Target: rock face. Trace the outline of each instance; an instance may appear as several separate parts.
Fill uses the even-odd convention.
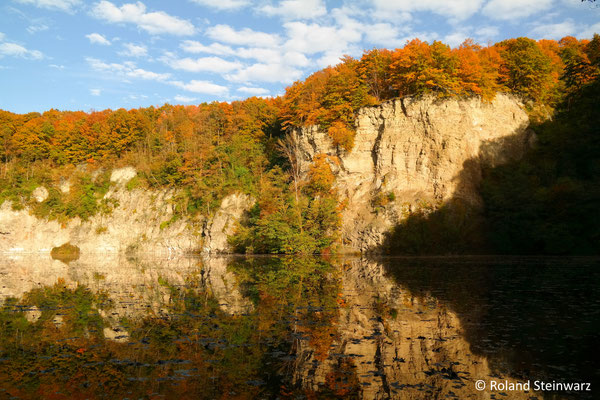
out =
[[[242,214],[254,204],[254,200],[249,196],[241,194],[233,194],[223,199],[220,209],[217,212],[206,230],[205,246],[203,250],[208,253],[216,252],[221,253],[228,249],[227,237],[234,233],[236,222],[241,218]]]
[[[408,98],[392,100],[375,107],[364,108],[357,114],[355,146],[349,153],[333,145],[327,134],[314,127],[303,128],[297,131],[299,146],[298,160],[305,175],[314,157],[319,154],[329,155],[336,178],[336,187],[345,207],[342,213],[342,240],[346,251],[367,251],[381,244],[385,234],[411,211],[425,204],[434,204],[458,199],[474,206],[482,205],[477,190],[483,166],[498,164],[521,156],[525,148],[534,141],[527,130],[528,118],[521,102],[512,96],[500,94],[489,104],[477,98],[440,100],[430,97],[416,99]],[[173,220],[172,191],[125,190],[126,183],[137,175],[135,169],[127,167],[112,171],[110,179],[113,185],[105,197],[119,204],[109,215],[98,215],[87,221],[73,220],[65,224],[37,219],[26,210],[14,211],[8,201],[0,206],[0,252],[46,252],[67,242],[79,247],[83,253],[137,251],[168,254],[175,252],[202,251],[214,253],[228,252],[227,236],[233,233],[235,222],[254,202],[253,198],[235,193],[223,199],[222,206],[211,220],[195,218]],[[39,203],[48,197],[48,189],[41,187],[33,193]],[[68,181],[58,187],[64,192],[70,191]]]
[[[326,132],[319,131],[317,127],[306,127],[297,131],[300,150],[299,159],[301,169],[305,174],[313,158],[320,153],[336,157],[338,162],[330,162],[336,177],[336,186],[342,201],[347,203],[342,215],[342,239],[347,251],[366,251],[382,243],[385,232],[398,223],[411,210],[424,203],[435,204],[452,199],[459,199],[475,206],[482,204],[476,189],[481,179],[481,166],[498,164],[521,156],[531,138],[527,128],[529,120],[521,102],[512,96],[500,94],[489,104],[477,98],[440,100],[431,97],[395,99],[374,107],[361,109],[357,116],[354,148],[348,153],[333,145]]]
[[[140,252],[167,255],[178,253],[198,252],[204,250],[216,253],[228,251],[227,235],[232,233],[235,221],[254,201],[248,196],[236,193],[224,198],[222,208],[209,220],[202,218],[184,218],[173,220],[173,207],[170,200],[175,193],[169,190],[153,191],[142,189],[126,190],[125,184],[136,175],[133,168],[128,167],[112,171],[111,178],[113,185],[104,198],[111,199],[116,206],[110,213],[97,215],[86,221],[76,218],[64,224],[58,222],[39,219],[30,214],[28,210],[13,210],[10,202],[4,202],[0,207],[0,253],[45,253],[66,243],[79,247],[81,253],[133,253]]]
[[[47,189],[42,186],[38,186],[32,193],[32,195],[37,202],[40,203],[44,201],[48,198],[49,193]]]

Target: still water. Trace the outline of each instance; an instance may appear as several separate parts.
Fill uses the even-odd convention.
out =
[[[523,399],[600,398],[598,352],[600,345],[600,261],[590,258],[395,258],[371,260],[356,258],[288,258],[254,257],[153,259],[88,256],[67,263],[42,257],[3,259],[0,263],[0,399],[224,399],[273,399],[360,398],[371,399]],[[590,383],[590,391],[534,390],[535,381],[554,383]]]

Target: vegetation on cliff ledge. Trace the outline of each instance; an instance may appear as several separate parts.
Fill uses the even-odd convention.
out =
[[[10,199],[14,208],[29,206],[39,216],[64,220],[75,217],[86,219],[100,212],[109,212],[114,205],[102,200],[110,184],[106,171],[118,166],[132,165],[140,172],[135,183],[127,187],[178,188],[173,200],[177,216],[210,215],[217,209],[223,197],[235,191],[252,194],[258,201],[231,242],[239,251],[279,253],[298,252],[327,252],[334,246],[338,231],[340,205],[334,189],[331,168],[336,162],[334,158],[316,157],[307,176],[300,176],[294,161],[282,146],[289,128],[307,125],[319,125],[342,151],[351,151],[354,140],[354,119],[358,109],[400,96],[433,95],[440,97],[480,96],[489,101],[499,92],[513,93],[526,99],[532,116],[547,116],[559,104],[561,113],[555,123],[570,126],[569,112],[595,112],[580,107],[577,98],[591,96],[588,88],[599,76],[600,36],[595,35],[592,41],[565,37],[559,41],[522,38],[510,39],[488,46],[481,46],[469,40],[456,49],[439,42],[428,43],[415,39],[397,50],[375,49],[366,51],[360,59],[345,57],[339,65],[326,68],[290,86],[283,97],[185,106],[168,105],[128,110],[123,109],[85,112],[52,110],[19,115],[0,110],[0,203]],[[553,204],[551,193],[586,192],[586,186],[573,176],[593,179],[595,167],[581,169],[579,165],[595,159],[593,153],[574,150],[548,167],[557,171],[566,168],[574,173],[553,173],[558,183],[550,185],[540,177],[546,190],[522,195]],[[501,182],[513,182],[512,188],[525,183],[505,176],[498,169],[483,190],[490,202],[489,215],[509,235],[508,223],[498,223],[510,208],[498,193]],[[527,162],[546,164],[562,146],[593,149],[592,144],[574,137],[594,130],[589,124],[570,139],[558,139],[560,144],[548,144],[563,134],[540,133],[541,147],[548,154],[535,156]],[[585,213],[597,200],[594,196],[564,203]],[[48,188],[49,196],[39,203],[31,193],[40,184]],[[537,176],[545,167],[533,167],[534,173],[524,165],[519,176]],[[549,132],[558,129],[541,124],[539,130]],[[70,190],[59,190],[66,181],[70,182]],[[575,207],[582,200],[590,207]]]

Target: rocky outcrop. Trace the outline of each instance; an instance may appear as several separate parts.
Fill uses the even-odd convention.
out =
[[[210,222],[207,227],[204,241],[205,245],[203,249],[205,253],[223,252],[228,249],[228,237],[235,232],[236,222],[241,218],[243,213],[251,207],[254,203],[254,199],[248,195],[238,194],[233,194],[223,199],[220,208]]]
[[[253,202],[249,196],[237,193],[231,194],[223,199],[222,206],[210,220],[203,217],[173,218],[174,209],[171,200],[176,193],[172,190],[161,190],[155,191],[137,188],[129,190],[126,187],[127,182],[136,176],[136,170],[130,167],[112,170],[111,177],[112,186],[104,197],[114,206],[111,212],[98,214],[86,221],[76,218],[64,223],[40,219],[31,214],[28,209],[13,210],[11,202],[5,201],[0,207],[0,253],[48,253],[54,248],[67,243],[78,247],[82,253],[136,253],[141,252],[168,255],[175,253],[185,253],[205,251],[216,253],[228,251],[227,235],[231,234],[236,221]],[[67,186],[63,181],[61,188]],[[44,194],[41,190],[37,194]]]
[[[477,189],[483,165],[495,165],[520,156],[532,138],[527,128],[529,120],[522,103],[513,96],[498,94],[492,102],[485,102],[478,98],[438,100],[432,97],[395,99],[377,106],[361,109],[356,118],[355,146],[349,153],[333,145],[326,132],[319,131],[317,127],[307,127],[297,131],[300,150],[299,160],[302,171],[306,172],[313,158],[322,153],[338,158],[331,165],[336,177],[336,186],[341,199],[347,205],[342,214],[342,238],[346,249],[352,251],[364,251],[381,244],[385,233],[405,217],[408,212],[423,204],[436,204],[452,199],[459,199],[475,206],[482,204]]]
[[[409,212],[425,205],[434,205],[451,200],[459,200],[475,207],[482,205],[477,190],[484,165],[495,165],[521,156],[525,148],[535,140],[528,131],[528,117],[519,99],[500,93],[491,103],[477,98],[440,100],[432,97],[395,99],[374,107],[360,109],[356,119],[355,147],[349,152],[333,145],[327,134],[312,126],[297,130],[299,152],[297,156],[303,175],[307,172],[314,157],[319,154],[328,154],[336,177],[336,187],[344,206],[342,213],[342,235],[343,251],[369,251],[381,245],[387,232],[405,218]],[[137,176],[134,168],[126,167],[112,171],[110,178],[113,186],[105,197],[117,205],[111,213],[94,217],[87,221],[75,219],[63,224],[37,219],[26,210],[14,211],[8,201],[0,206],[0,252],[46,252],[68,242],[80,248],[83,253],[139,251],[168,254],[195,251],[215,253],[228,252],[227,236],[232,234],[237,220],[254,202],[253,198],[237,193],[224,198],[221,207],[211,219],[193,217],[174,219],[171,199],[175,193],[168,190],[153,191],[138,189],[126,190],[127,182]],[[35,201],[42,202],[48,197],[48,189],[41,187],[34,192]],[[59,188],[64,194],[70,191],[67,181],[60,184]]]

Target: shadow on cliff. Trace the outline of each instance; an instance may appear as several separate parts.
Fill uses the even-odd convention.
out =
[[[489,236],[490,226],[486,218],[484,204],[481,200],[481,182],[491,168],[491,163],[510,163],[521,157],[530,138],[530,134],[514,134],[516,135],[482,143],[478,156],[465,161],[459,174],[454,178],[456,189],[450,200],[437,204],[423,203],[412,209],[403,221],[388,232],[381,246],[375,249],[373,253],[397,255],[440,255],[463,254],[489,254],[495,252]],[[526,130],[527,127],[520,127],[519,130]]]
[[[467,160],[458,176],[457,189],[452,198],[440,205],[412,211],[404,221],[393,229],[375,252],[391,254],[600,254],[600,128],[600,114],[597,109],[600,99],[600,79],[571,95],[559,107],[555,118],[529,127],[535,133],[534,140],[529,139],[523,156],[493,164],[485,163],[490,155],[498,152],[508,154],[515,151],[513,139],[484,143],[477,157]],[[474,182],[480,182],[472,196],[465,196],[465,191]],[[469,202],[469,197],[483,199],[481,204]]]
[[[600,382],[597,357],[592,356],[600,338],[600,320],[596,317],[600,311],[600,300],[597,289],[600,284],[599,260],[595,258],[477,257],[444,257],[390,258],[381,260],[389,276],[417,297],[435,296],[439,305],[447,307],[456,313],[461,322],[461,329],[473,353],[488,358],[492,371],[510,375],[520,380],[539,380],[563,382],[592,382],[592,388]],[[580,393],[563,398],[594,398],[590,393]]]

